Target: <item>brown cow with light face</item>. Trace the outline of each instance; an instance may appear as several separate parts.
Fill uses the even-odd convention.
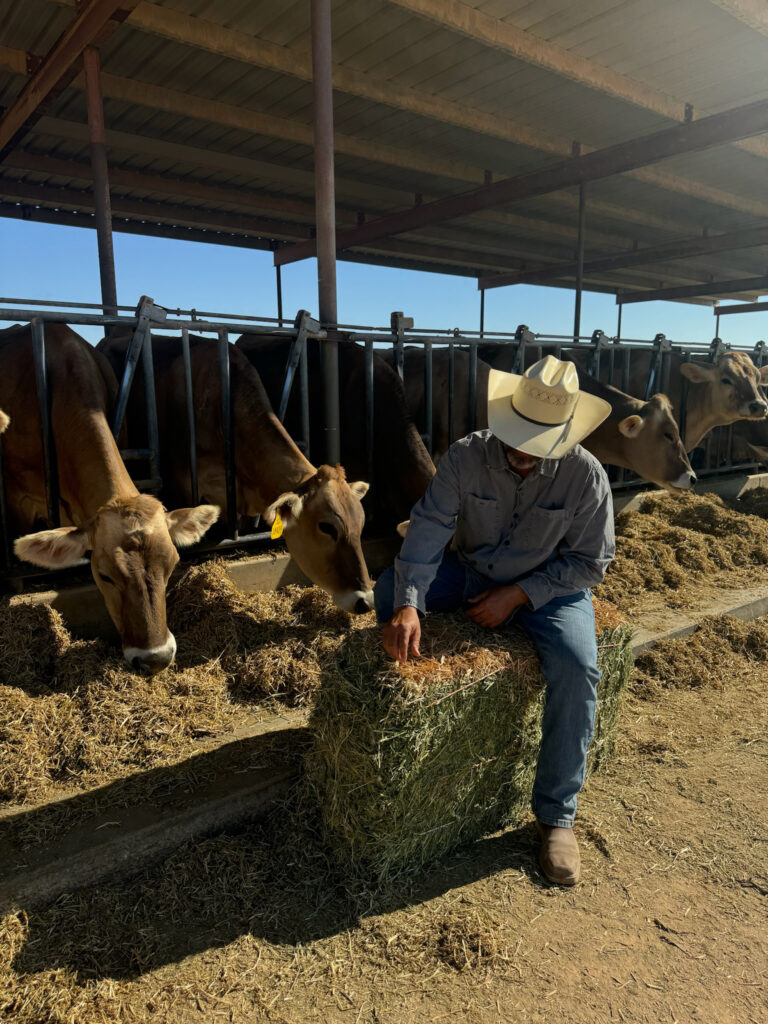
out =
[[[155,497],[139,494],[125,468],[107,422],[107,410],[117,385],[108,367],[85,340],[63,325],[51,324],[46,328],[46,357],[59,482],[61,519],[72,524],[19,537],[13,547],[19,558],[47,568],[63,568],[75,564],[90,550],[92,574],[120,636],[125,660],[133,667],[153,674],[172,663],[177,645],[166,624],[166,585],[178,558],[175,546],[195,543],[218,517],[219,509],[210,505],[167,512]],[[30,327],[12,327],[0,333],[0,406],[10,413],[12,426],[2,440],[9,513],[17,533],[47,519],[40,426],[34,380]]]
[[[288,550],[306,576],[331,594],[338,607],[353,613],[365,613],[373,609],[372,587],[362,551],[360,535],[365,520],[361,500],[369,488],[364,481],[349,483],[341,466],[313,466],[300,451],[273,412],[258,374],[238,348],[230,346],[237,510],[239,516],[262,515],[270,525],[278,511],[284,526],[283,536]],[[226,502],[223,422],[221,412],[221,380],[217,341],[191,335],[190,344],[194,403],[199,495],[223,507]],[[163,478],[168,495],[177,501],[190,499],[189,451],[186,419],[184,370],[179,337],[153,336],[153,346]],[[101,342],[98,349],[117,367],[122,365],[128,339],[112,337]],[[143,391],[140,375],[133,390],[140,405]]]
[[[760,385],[768,380],[768,365],[758,369],[747,354],[742,352],[724,352],[715,363],[680,362],[678,373],[689,381],[687,400],[685,447],[688,452],[696,447],[713,427],[729,424],[741,419],[762,421],[768,413],[768,404],[760,390]],[[682,400],[682,381],[680,380],[676,405],[678,409]],[[670,389],[672,394],[672,382],[675,366],[673,361]]]

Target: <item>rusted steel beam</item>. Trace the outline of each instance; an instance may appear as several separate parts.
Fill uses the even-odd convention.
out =
[[[662,300],[672,300],[702,296],[717,296],[736,292],[763,291],[768,292],[768,275],[732,280],[712,281],[694,285],[655,289],[644,292],[637,292],[616,295],[616,304],[621,305],[632,303]]]
[[[583,270],[585,274],[597,273],[710,254],[754,247],[768,244],[768,226],[754,229],[731,232],[719,235],[692,238],[591,260],[584,264]],[[478,283],[478,288],[485,289],[514,284],[540,284],[551,280],[572,277],[577,273],[578,263],[574,262],[566,264],[556,264],[527,271],[481,278]]]
[[[331,0],[311,0],[311,27],[313,80],[316,237],[319,315],[322,324],[338,323],[336,276],[336,243],[332,50]],[[338,342],[331,334],[323,343],[325,458],[329,464],[340,462],[340,428]]]
[[[39,67],[29,79],[19,95],[0,121],[0,160],[21,134],[26,131],[35,115],[40,116],[42,104],[64,89],[78,72],[80,59],[87,46],[103,42],[132,11],[138,0],[90,0],[80,10],[72,22],[43,59]]]
[[[91,142],[91,164],[93,175],[93,187],[101,292],[105,314],[115,315],[117,311],[117,296],[112,229],[112,218],[102,96],[100,86],[100,60],[98,50],[89,47],[83,53],[83,64],[85,72],[88,122]]]
[[[676,155],[709,148],[768,130],[768,99],[747,105],[568,159],[545,168],[499,181],[472,191],[412,207],[408,210],[339,233],[337,244],[340,249],[356,246],[381,238],[474,213],[478,211],[626,172]],[[282,248],[274,259],[282,265],[315,256],[316,247],[311,241],[300,246]]]
[[[717,316],[744,313],[759,312],[763,312],[768,311],[768,302],[757,302],[755,303],[741,304],[727,307],[719,306],[712,312]]]

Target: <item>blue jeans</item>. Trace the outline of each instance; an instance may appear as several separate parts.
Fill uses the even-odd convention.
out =
[[[532,798],[533,811],[538,821],[551,826],[572,827],[577,807],[578,794],[584,782],[587,754],[593,733],[599,678],[594,615],[590,591],[582,590],[575,594],[555,599],[535,611],[525,607],[518,610],[513,619],[528,634],[538,653],[546,686],[546,701],[542,724],[542,739]],[[447,551],[425,599],[426,611],[448,612],[461,609],[469,598],[495,584],[461,564],[454,552]],[[373,589],[377,620],[382,624],[392,619],[394,599],[394,571],[393,566],[381,574]]]

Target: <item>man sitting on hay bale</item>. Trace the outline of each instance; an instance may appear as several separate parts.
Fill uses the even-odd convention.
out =
[[[573,364],[548,355],[520,375],[491,370],[488,387],[488,428],[456,441],[442,459],[426,494],[414,508],[399,558],[378,580],[373,596],[387,654],[401,661],[419,655],[420,613],[465,609],[469,619],[492,630],[514,620],[528,633],[537,650],[547,686],[541,745],[532,801],[540,836],[539,865],[546,878],[555,884],[574,885],[580,878],[580,853],[572,829],[593,731],[599,675],[593,606],[589,588],[600,582],[615,552],[612,499],[606,474],[595,458],[577,443],[608,417],[609,403],[579,390],[577,372]]]

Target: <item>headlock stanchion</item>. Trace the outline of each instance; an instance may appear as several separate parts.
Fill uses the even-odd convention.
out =
[[[112,423],[116,438],[124,422],[139,359],[142,363],[146,409],[146,448],[121,449],[122,458],[149,463],[149,479],[137,481],[139,489],[161,490],[159,437],[152,352],[154,331],[180,331],[184,376],[191,500],[196,504],[207,497],[199,493],[192,364],[195,350],[189,332],[215,338],[221,381],[220,403],[224,440],[221,454],[226,484],[226,508],[222,511],[229,538],[218,543],[224,547],[265,542],[270,537],[265,531],[238,536],[236,461],[230,335],[245,334],[269,344],[284,338],[290,342],[276,410],[279,420],[284,420],[298,373],[301,435],[293,438],[309,459],[311,422],[317,424],[317,411],[310,408],[308,340],[326,337],[318,321],[302,309],[291,326],[282,327],[273,319],[178,310],[170,311],[144,295],[133,315],[112,314],[81,312],[89,307],[61,303],[59,309],[46,308],[47,303],[23,299],[24,309],[12,309],[23,300],[3,300],[0,319],[29,322],[32,336],[31,369],[35,374],[40,422],[47,516],[51,526],[58,524],[59,498],[55,444],[50,415],[50,399],[45,350],[45,324],[51,322],[114,328],[129,335]],[[523,323],[513,333],[415,329],[413,319],[398,311],[391,315],[388,329],[331,325],[341,345],[359,345],[363,352],[364,452],[369,482],[375,489],[376,449],[376,417],[390,411],[377,409],[377,348],[392,348],[392,366],[403,381],[407,372],[405,345],[423,349],[423,422],[418,425],[426,448],[431,454],[436,442],[434,411],[434,363],[444,351],[448,385],[442,375],[438,399],[446,401],[448,438],[455,441],[457,430],[475,429],[482,354],[494,345],[505,351],[504,366],[519,374],[532,359],[548,352],[567,359],[570,352],[587,371],[628,393],[637,358],[644,358],[648,367],[644,385],[635,381],[635,393],[648,399],[656,392],[668,389],[673,354],[681,359],[714,362],[728,347],[717,337],[709,344],[677,344],[659,333],[652,341],[612,338],[599,329],[587,337],[536,333]],[[3,466],[3,442],[0,438],[0,576],[37,576],[41,571],[19,565],[12,557],[12,540]],[[712,461],[712,435],[708,439],[709,458],[701,475],[756,468],[755,461],[734,463],[730,430],[718,428],[716,444],[725,443],[724,466]],[[628,471],[620,470],[611,484],[616,491],[645,485]],[[688,381],[683,376],[679,418],[681,434],[685,435]],[[760,341],[748,353],[759,368],[768,360],[766,344]],[[466,402],[465,418],[456,415],[456,400]],[[205,541],[194,550],[215,550],[217,543]]]

